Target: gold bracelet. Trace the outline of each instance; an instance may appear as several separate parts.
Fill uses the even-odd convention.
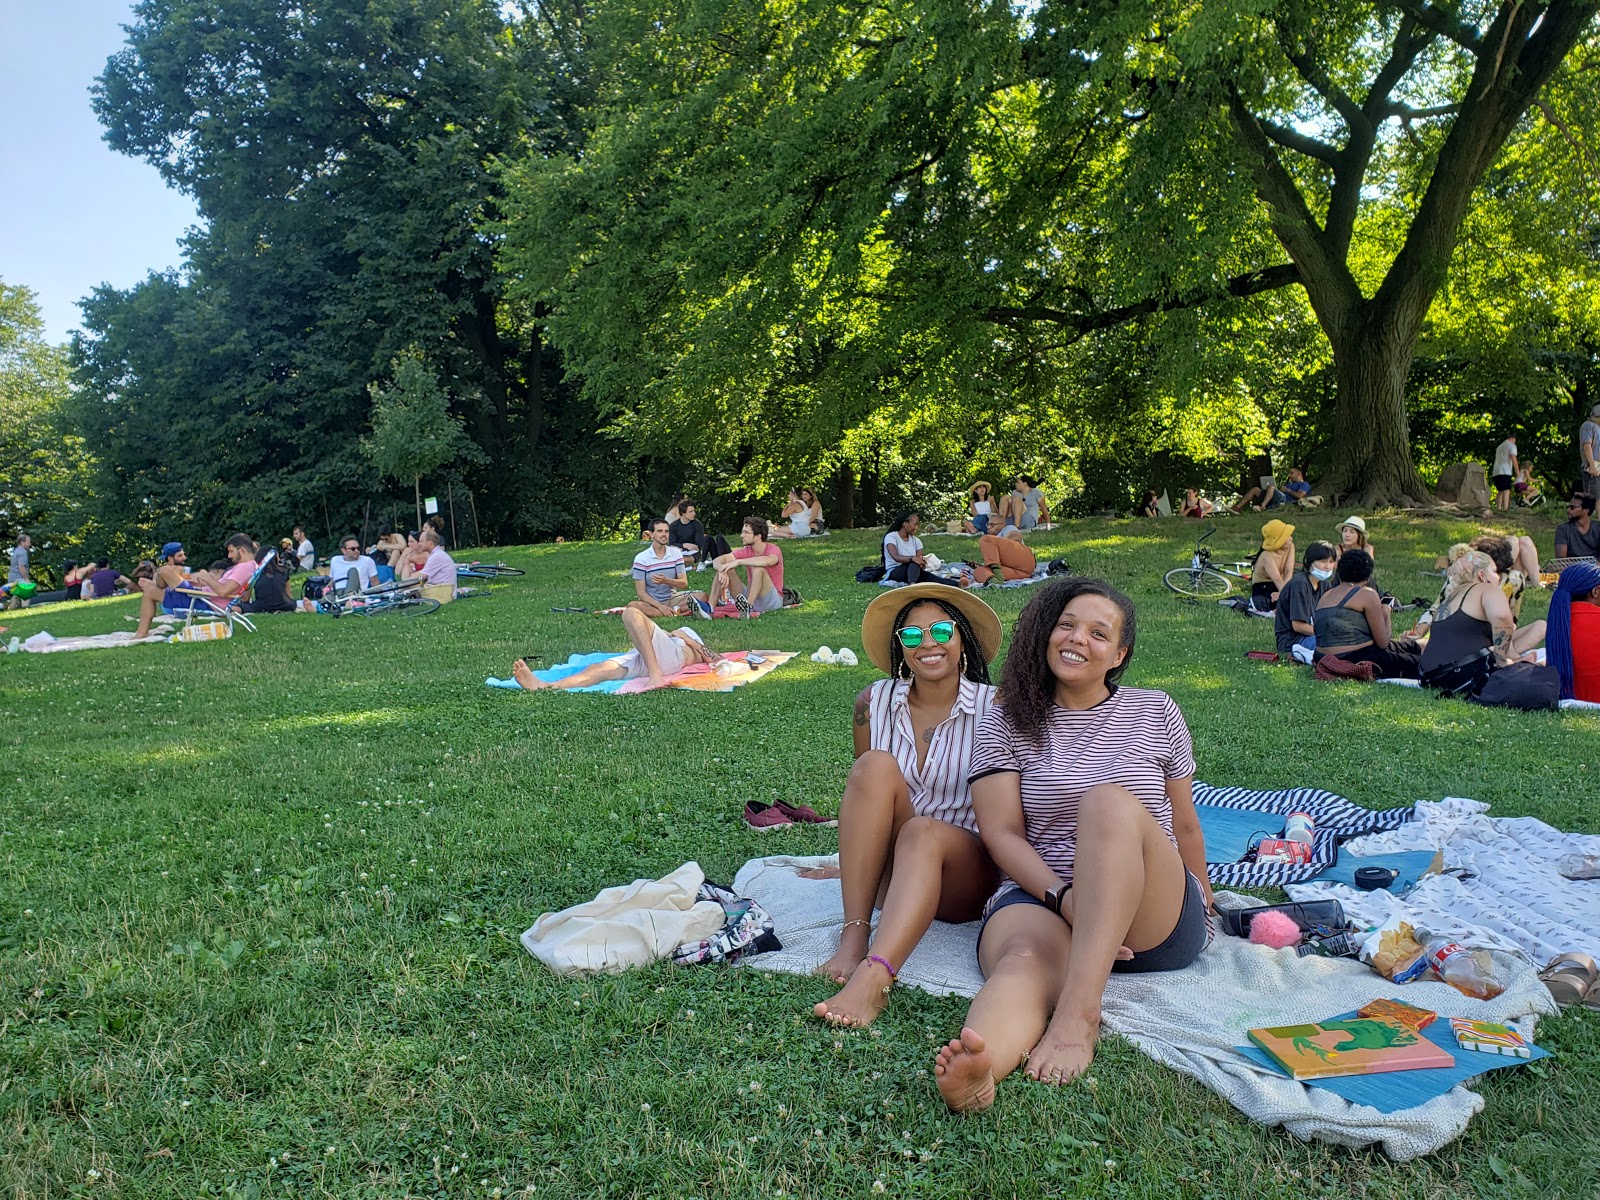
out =
[[[857,919],[845,921],[841,927],[841,932],[855,925],[860,925],[870,927],[870,919],[859,918]]]

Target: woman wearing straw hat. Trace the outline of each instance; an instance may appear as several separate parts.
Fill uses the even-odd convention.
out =
[[[1375,549],[1367,535],[1367,529],[1364,519],[1357,515],[1352,515],[1339,524],[1337,531],[1339,536],[1335,544],[1338,554],[1342,555],[1344,551],[1351,549],[1361,549],[1375,561]]]
[[[835,1024],[865,1026],[881,1012],[900,967],[935,918],[959,923],[976,919],[997,883],[996,871],[978,835],[967,779],[976,727],[990,709],[995,690],[989,683],[988,667],[1001,645],[1001,626],[994,612],[979,597],[945,586],[923,583],[881,594],[866,608],[861,638],[868,659],[888,676],[858,694],[853,723],[855,758],[839,809],[839,863],[844,919],[837,951],[817,972],[845,986],[815,1008],[816,1015]],[[870,925],[874,906],[882,910],[875,932]]]
[[[964,531],[970,534],[981,535],[988,533],[990,518],[995,512],[994,503],[991,497],[991,485],[986,481],[978,481],[969,490],[969,514],[963,523]]]

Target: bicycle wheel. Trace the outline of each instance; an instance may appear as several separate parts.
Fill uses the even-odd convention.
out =
[[[1169,571],[1164,575],[1164,583],[1172,591],[1183,597],[1194,599],[1219,599],[1228,595],[1232,590],[1232,582],[1228,577],[1210,567],[1180,567]]]
[[[441,601],[427,597],[417,597],[404,603],[397,607],[402,616],[410,618],[428,615],[438,610],[441,606]]]
[[[500,564],[481,564],[476,568],[488,572],[491,577],[521,577],[525,575],[525,570],[510,567]]]

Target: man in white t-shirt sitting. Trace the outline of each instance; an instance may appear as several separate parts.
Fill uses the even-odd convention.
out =
[[[670,525],[665,519],[655,519],[650,526],[650,544],[634,557],[631,570],[637,597],[626,606],[650,617],[674,617],[695,611],[704,616],[710,616],[710,607],[702,594],[688,592],[685,555],[680,548],[669,543]]]
[[[521,687],[528,690],[562,690],[582,688],[613,680],[647,679],[649,688],[665,687],[669,677],[696,663],[712,664],[720,657],[707,649],[699,635],[687,626],[670,632],[660,628],[639,609],[628,607],[620,616],[633,649],[615,657],[591,665],[563,679],[547,682],[537,679],[524,658],[514,663],[513,676]]]
[[[343,594],[367,590],[377,581],[377,568],[373,559],[363,553],[358,539],[352,535],[344,538],[341,544],[341,554],[331,560],[328,569],[334,591]]]
[[[313,544],[307,537],[304,528],[297,525],[292,531],[292,539],[295,544],[295,554],[300,570],[311,571],[315,566],[315,549]]]

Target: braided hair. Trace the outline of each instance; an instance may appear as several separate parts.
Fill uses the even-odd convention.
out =
[[[1556,669],[1560,679],[1560,695],[1563,700],[1573,698],[1574,668],[1571,635],[1571,608],[1574,597],[1587,595],[1600,585],[1600,565],[1583,562],[1564,567],[1551,598],[1547,619],[1546,640],[1547,661]]]
[[[990,679],[984,647],[965,615],[956,607],[942,600],[929,598],[923,598],[904,605],[897,614],[890,631],[890,676],[896,680],[909,680],[913,676],[897,633],[904,625],[910,612],[920,605],[929,604],[939,608],[952,621],[961,637],[962,648],[959,669],[962,676],[975,683],[988,684]]]

